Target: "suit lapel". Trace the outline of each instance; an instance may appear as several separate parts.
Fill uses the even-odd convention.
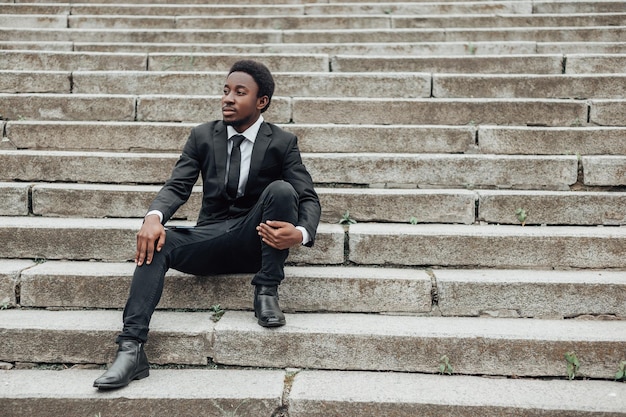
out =
[[[226,126],[222,122],[218,122],[215,127],[213,137],[214,158],[216,167],[218,183],[223,187],[226,176],[226,164],[228,156],[227,143],[227,133]]]
[[[256,179],[262,166],[266,151],[271,141],[272,129],[264,122],[261,126],[257,135],[254,145],[251,157],[250,170],[246,187],[246,194],[248,189],[252,189],[255,185]]]

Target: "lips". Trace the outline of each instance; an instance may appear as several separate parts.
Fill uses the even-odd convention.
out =
[[[223,107],[222,110],[223,115],[231,115],[235,113],[236,112],[234,108],[228,107]]]

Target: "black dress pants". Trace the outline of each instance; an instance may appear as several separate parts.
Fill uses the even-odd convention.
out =
[[[123,329],[118,338],[118,342],[123,339],[134,339],[143,342],[147,340],[150,320],[162,294],[165,275],[169,268],[195,275],[206,275],[222,273],[255,273],[252,281],[252,285],[278,285],[284,278],[284,264],[289,253],[289,249],[281,250],[270,247],[262,242],[256,230],[258,224],[267,220],[275,220],[289,222],[296,225],[298,217],[298,195],[292,186],[284,181],[275,181],[265,189],[256,205],[244,216],[194,228],[166,230],[166,240],[161,252],[155,252],[151,263],[136,267],[131,284],[129,296],[123,314]]]

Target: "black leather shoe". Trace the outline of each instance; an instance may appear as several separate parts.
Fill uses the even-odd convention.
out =
[[[143,344],[135,340],[120,340],[116,357],[112,365],[102,376],[95,380],[93,386],[102,390],[109,389],[120,388],[126,386],[133,380],[145,378],[149,376],[149,365],[147,357],[144,351]]]
[[[254,304],[255,316],[258,320],[258,324],[264,327],[279,327],[285,325],[286,323],[285,317],[278,304],[278,286],[271,286],[257,285],[255,288]]]

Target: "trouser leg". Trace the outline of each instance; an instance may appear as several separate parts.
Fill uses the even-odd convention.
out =
[[[298,217],[298,196],[292,186],[284,181],[275,181],[266,188],[257,203],[245,217],[226,220],[222,222],[189,229],[167,230],[165,246],[160,252],[155,252],[152,262],[136,268],[131,284],[129,296],[123,313],[124,329],[117,339],[135,339],[145,343],[147,339],[150,319],[161,297],[164,283],[164,276],[169,268],[196,275],[203,275],[219,273],[255,272],[252,285],[278,285],[284,278],[284,263],[289,253],[289,249],[281,250],[275,249],[263,243],[259,237],[256,228],[259,223],[269,220],[278,220],[296,224]]]

